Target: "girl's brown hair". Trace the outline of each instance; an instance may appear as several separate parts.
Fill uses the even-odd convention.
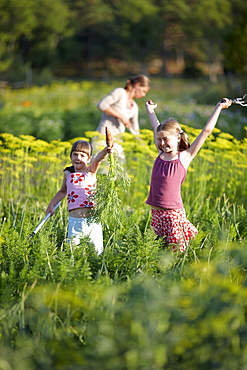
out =
[[[89,158],[92,156],[92,146],[89,142],[82,140],[78,140],[73,144],[71,149],[70,156],[71,158],[72,152],[76,151],[77,152],[82,152],[87,154]]]
[[[165,120],[159,124],[156,131],[158,132],[163,131],[173,131],[178,137],[180,134],[179,151],[182,151],[188,149],[190,146],[190,144],[188,136],[182,129],[179,123],[174,118],[170,118],[166,120]]]
[[[127,80],[124,88],[128,91],[129,90],[131,90],[136,83],[140,83],[140,86],[145,87],[150,87],[150,79],[146,76],[141,74],[132,77]]]

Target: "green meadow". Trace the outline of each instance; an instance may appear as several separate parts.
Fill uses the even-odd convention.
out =
[[[247,370],[247,327],[246,323],[247,297],[247,170],[247,108],[235,106],[222,111],[217,126],[191,165],[182,188],[182,195],[188,219],[198,228],[199,234],[191,243],[185,253],[175,253],[163,248],[150,226],[150,209],[145,203],[148,192],[151,172],[156,153],[143,99],[139,100],[141,133],[138,138],[127,132],[121,138],[126,158],[122,163],[116,156],[114,171],[110,171],[106,161],[98,175],[97,216],[103,224],[105,250],[99,257],[87,239],[82,240],[78,249],[66,243],[67,212],[66,199],[36,235],[29,237],[44,216],[47,205],[61,185],[64,167],[70,164],[69,154],[72,142],[79,138],[91,141],[97,134],[95,130],[101,115],[95,104],[112,88],[124,85],[124,80],[109,83],[92,81],[74,82],[55,82],[51,85],[14,90],[6,88],[0,90],[0,180],[0,370],[117,370],[199,370],[217,369],[224,370]],[[192,142],[214,110],[214,105],[223,97],[236,97],[240,94],[223,81],[212,87],[207,82],[173,79],[154,79],[148,98],[158,103],[157,114],[160,120],[170,117],[178,119]]]

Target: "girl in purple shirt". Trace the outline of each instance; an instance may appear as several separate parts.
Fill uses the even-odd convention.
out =
[[[199,135],[190,146],[187,134],[182,130],[178,122],[172,118],[164,121],[160,124],[156,116],[155,111],[157,105],[150,100],[146,102],[146,107],[151,125],[153,129],[155,142],[159,155],[155,161],[152,173],[150,189],[149,195],[146,203],[151,206],[152,218],[151,224],[154,230],[157,235],[163,237],[167,245],[171,245],[174,250],[178,247],[181,252],[185,251],[191,238],[195,237],[197,230],[187,219],[185,213],[181,196],[181,186],[186,177],[188,166],[200,149],[207,138],[213,130],[216,124],[222,109],[227,108],[231,105],[232,101],[224,97],[216,106],[213,113]]]

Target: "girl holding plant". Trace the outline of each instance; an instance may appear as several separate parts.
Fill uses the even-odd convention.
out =
[[[113,142],[109,131],[106,128],[106,140],[107,146],[97,154],[90,164],[89,163],[92,157],[92,147],[89,142],[81,140],[75,142],[72,146],[70,156],[72,166],[64,168],[64,174],[61,188],[52,199],[47,207],[46,214],[50,213],[53,214],[55,204],[61,200],[67,195],[69,215],[68,220],[68,233],[67,240],[78,246],[82,237],[88,236],[99,254],[103,251],[103,236],[101,224],[93,221],[90,216],[90,212],[94,206],[94,196],[96,188],[96,175],[101,163],[106,158],[107,154],[112,152]]]
[[[191,238],[195,237],[197,233],[197,229],[187,219],[185,213],[181,196],[181,186],[185,179],[189,165],[213,130],[216,124],[222,109],[227,108],[232,104],[231,100],[224,97],[216,106],[211,116],[199,135],[190,146],[187,134],[182,130],[179,124],[175,119],[171,118],[159,123],[154,110],[158,106],[150,100],[146,102],[146,107],[148,115],[154,134],[155,143],[159,154],[155,161],[152,172],[150,190],[146,203],[151,205],[152,219],[151,223],[157,235],[164,238],[166,245],[171,245],[175,250],[178,246],[181,252],[185,251]]]

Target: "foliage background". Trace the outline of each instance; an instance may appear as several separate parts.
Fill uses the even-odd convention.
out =
[[[99,257],[86,237],[76,250],[66,243],[67,212],[65,201],[34,238],[31,233],[44,216],[46,206],[61,184],[62,169],[69,164],[70,145],[76,138],[93,139],[100,116],[96,103],[113,88],[124,85],[128,75],[144,73],[151,77],[152,87],[147,97],[158,103],[157,114],[160,119],[172,116],[178,119],[192,141],[205,123],[218,100],[225,96],[232,98],[242,96],[246,91],[247,43],[247,3],[239,0],[54,0],[0,0],[0,262],[0,370],[60,370],[117,369],[130,370],[195,369],[246,370],[246,261],[247,213],[246,194],[246,132],[247,122],[246,109],[235,105],[222,113],[216,128],[190,167],[182,192],[187,216],[199,230],[199,235],[192,241],[185,254],[171,252],[163,248],[150,226],[150,211],[145,202],[149,187],[151,169],[156,154],[143,100],[139,99],[141,134],[137,139],[127,132],[122,136],[126,162],[120,164],[116,157],[115,173],[109,172],[105,163],[98,177],[98,215],[103,225],[105,250]]]
[[[54,77],[87,78],[99,78],[105,80],[113,76],[133,75],[141,72],[146,74],[167,76],[177,74],[193,77],[208,75],[211,82],[216,82],[219,75],[226,74],[231,76],[245,74],[247,65],[247,28],[246,24],[247,10],[246,2],[239,0],[129,0],[124,1],[116,0],[53,0],[0,0],[1,17],[0,24],[0,78],[16,87],[25,84],[50,82]]]

